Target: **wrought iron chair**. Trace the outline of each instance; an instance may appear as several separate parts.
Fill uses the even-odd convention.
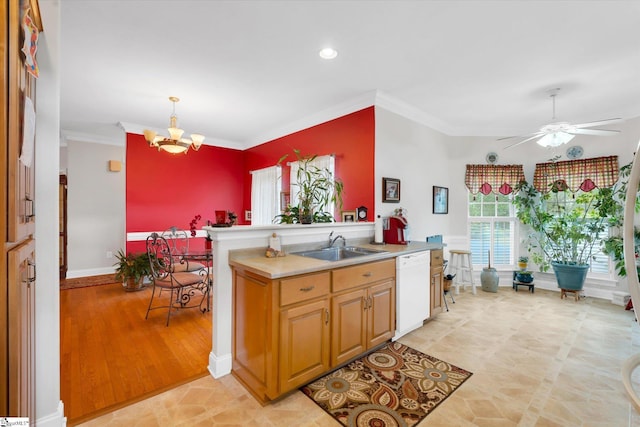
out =
[[[168,308],[166,325],[168,326],[172,310],[183,308],[199,308],[203,313],[207,311],[206,305],[208,301],[210,288],[208,284],[207,268],[203,268],[197,272],[176,271],[174,263],[176,258],[168,241],[157,233],[153,233],[146,239],[146,247],[151,269],[152,293],[145,318],[147,319],[150,311],[159,308]],[[170,291],[169,302],[154,306],[154,301],[157,289]]]
[[[189,253],[189,238],[187,232],[174,226],[173,226],[163,232],[161,236],[167,240],[175,257],[174,262],[174,267],[176,272],[185,271],[189,272],[198,271],[206,267],[204,264],[189,260],[184,257],[184,255]]]

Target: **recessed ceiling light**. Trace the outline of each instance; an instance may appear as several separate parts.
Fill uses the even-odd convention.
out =
[[[333,59],[337,57],[338,53],[335,49],[329,47],[321,49],[319,53],[319,56],[324,59]]]

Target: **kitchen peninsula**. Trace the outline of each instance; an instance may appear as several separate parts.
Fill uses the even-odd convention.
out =
[[[395,326],[395,258],[408,253],[442,249],[442,245],[423,242],[413,242],[408,245],[370,245],[374,233],[373,222],[300,225],[242,226],[223,229],[210,227],[204,227],[212,240],[214,285],[213,292],[213,346],[210,358],[210,371],[215,378],[231,373],[232,363],[234,371],[253,370],[243,380],[260,400],[270,400],[298,386],[298,382],[315,377],[330,367],[350,359],[361,352],[393,337]],[[307,321],[315,322],[316,326],[325,325],[310,339],[321,351],[324,362],[300,376],[296,364],[301,360],[275,361],[281,367],[283,363],[292,369],[276,371],[273,363],[259,366],[242,366],[236,362],[243,360],[250,365],[253,361],[247,352],[259,354],[267,339],[269,347],[275,345],[275,334],[280,335],[284,320],[280,317],[284,312],[294,323],[287,323],[292,328],[305,327],[304,323],[295,323],[296,315],[303,309],[310,309],[313,313]],[[366,332],[373,340],[363,349],[340,349],[339,344],[335,344],[330,363],[327,343],[338,336],[336,332],[329,333],[327,317],[330,311],[338,313],[341,297],[347,308],[350,300],[364,301],[368,308],[377,307],[388,314],[377,318],[387,320],[369,325]],[[336,261],[324,261],[291,254],[291,252],[327,246],[330,232],[345,237],[347,245],[385,251],[364,256]],[[273,232],[280,237],[287,256],[269,259],[263,255]],[[234,315],[236,328],[251,334],[240,338],[243,344],[234,350],[243,354],[232,354]],[[236,290],[250,292],[233,298],[233,278],[242,282]],[[237,322],[251,322],[261,326],[264,333],[251,329]],[[245,297],[252,307],[234,306]],[[276,358],[285,354],[274,349]]]

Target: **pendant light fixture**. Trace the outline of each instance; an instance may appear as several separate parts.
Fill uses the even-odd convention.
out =
[[[204,136],[199,134],[191,134],[191,139],[186,138],[182,138],[183,130],[177,127],[177,117],[175,111],[175,104],[179,102],[179,98],[172,96],[168,98],[173,103],[173,112],[170,118],[170,122],[168,130],[169,134],[168,138],[148,129],[144,129],[144,135],[150,147],[157,148],[159,152],[162,150],[172,154],[178,154],[182,153],[186,154],[190,147],[197,152],[204,141]]]

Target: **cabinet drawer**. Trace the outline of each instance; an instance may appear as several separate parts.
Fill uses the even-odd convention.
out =
[[[430,263],[431,267],[442,266],[443,264],[443,251],[442,249],[438,249],[436,250],[431,250],[430,253]]]
[[[348,267],[332,271],[332,288],[333,292],[338,292],[366,284],[376,282],[383,279],[391,278],[395,279],[396,258],[387,260]]]
[[[315,274],[280,280],[280,305],[283,306],[307,300],[326,295],[330,292],[330,272]]]

